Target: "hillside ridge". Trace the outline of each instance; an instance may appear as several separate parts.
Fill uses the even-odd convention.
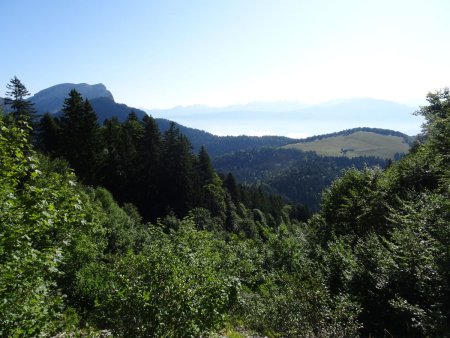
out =
[[[306,138],[297,138],[282,136],[251,136],[247,135],[231,136],[219,136],[207,131],[197,128],[191,127],[169,117],[156,117],[155,119],[162,132],[168,129],[171,121],[175,121],[180,131],[188,137],[195,151],[199,150],[203,145],[212,156],[219,156],[227,153],[264,147],[278,147],[287,146],[292,148],[291,144],[299,144],[336,136],[347,135],[360,131],[371,132],[388,136],[397,136],[403,139],[406,143],[411,144],[412,138],[404,133],[387,129],[362,127],[354,128],[332,133],[318,135]],[[112,94],[105,85],[100,83],[92,85],[84,83],[63,83],[41,90],[28,99],[34,103],[38,115],[42,115],[48,112],[52,114],[59,114],[70,90],[74,89],[80,92],[84,98],[89,99],[98,116],[98,121],[101,125],[105,120],[115,117],[121,122],[125,121],[132,110],[139,118],[143,118],[147,113],[143,110],[131,107],[125,104],[115,102]],[[254,111],[252,115],[255,121],[271,113],[258,113]],[[188,109],[193,111],[200,110],[209,110],[207,106],[193,106]],[[230,109],[248,107],[249,104],[230,106]],[[271,108],[275,107],[277,103],[272,103]],[[203,118],[207,118],[207,114],[203,114]],[[340,155],[332,153],[335,157]],[[259,106],[265,105],[260,102]]]

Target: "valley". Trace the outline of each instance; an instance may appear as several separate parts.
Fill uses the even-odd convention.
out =
[[[165,119],[156,119],[142,111],[117,103],[106,87],[96,85],[93,95],[88,84],[81,84],[84,95],[72,88],[66,95],[50,91],[26,101],[17,96],[3,104],[6,113],[0,115],[0,235],[0,294],[5,301],[0,303],[0,336],[68,335],[100,337],[107,333],[121,337],[242,336],[309,336],[314,337],[391,335],[440,336],[447,330],[444,313],[448,312],[448,303],[442,301],[448,294],[448,257],[442,254],[448,245],[448,138],[440,137],[449,133],[449,91],[428,94],[429,105],[420,111],[427,121],[424,135],[416,138],[388,129],[361,127],[300,139],[277,136],[218,136]],[[419,312],[426,325],[412,326]],[[15,77],[10,87],[24,89]]]
[[[175,122],[176,128],[189,140],[194,152],[198,152],[203,146],[211,157],[214,168],[223,175],[230,173],[242,184],[260,186],[267,192],[281,196],[287,201],[301,204],[314,211],[318,211],[322,193],[344,170],[354,167],[359,169],[376,166],[383,168],[388,164],[387,160],[397,160],[408,152],[414,138],[398,131],[376,128],[356,128],[300,139],[291,138],[283,136],[217,136],[205,131],[181,125]],[[90,85],[86,84],[71,84],[67,83],[50,87],[39,92],[29,99],[34,105],[37,115],[42,116],[47,112],[56,117],[60,117],[67,90],[76,89],[91,104],[100,125],[113,118],[120,122],[126,122],[131,111],[140,119],[147,115],[145,111],[122,104],[116,103],[112,94],[103,84]],[[242,113],[242,109],[249,110],[254,118],[272,115],[271,110],[278,108],[291,115],[295,109],[313,109],[293,103],[258,103],[251,105],[230,106],[226,113],[237,118]],[[221,109],[195,106],[190,108],[177,108],[173,110],[178,117],[191,116],[197,112],[205,118],[211,115],[220,114]],[[155,118],[156,125],[162,133],[168,131],[174,122],[164,118]],[[366,101],[359,100],[356,106],[365,107]],[[325,106],[326,115],[330,115],[329,107]],[[384,107],[381,101],[373,101]],[[402,115],[407,110],[403,106]]]
[[[112,1],[0,0],[2,43],[0,82],[0,338],[422,338],[450,338],[450,46],[450,1],[368,1],[154,0]]]

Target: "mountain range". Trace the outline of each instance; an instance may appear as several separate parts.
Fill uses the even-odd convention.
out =
[[[214,167],[224,174],[231,172],[241,182],[251,184],[260,184],[270,191],[285,197],[291,201],[301,203],[313,210],[318,208],[321,192],[345,169],[350,167],[385,166],[389,159],[396,159],[409,150],[413,138],[401,132],[377,128],[355,128],[301,139],[282,136],[218,136],[205,131],[177,124],[179,131],[188,138],[196,153],[203,144],[212,158]],[[203,121],[210,121],[212,126],[222,119],[242,124],[257,124],[265,120],[270,121],[276,116],[291,120],[292,129],[310,123],[316,124],[319,114],[324,121],[333,121],[337,127],[341,118],[343,127],[346,119],[365,118],[381,118],[398,127],[393,121],[407,119],[410,108],[391,102],[369,99],[335,102],[315,107],[307,107],[295,102],[256,103],[219,108],[213,108],[204,106],[178,107],[171,110],[151,111],[151,115],[164,116],[155,119],[161,132],[166,131],[172,122],[168,118],[178,122],[195,117]],[[29,99],[40,116],[48,112],[56,115],[61,114],[64,101],[71,89],[77,90],[85,98],[89,100],[97,114],[101,125],[105,119],[116,117],[123,122],[133,110],[140,119],[148,112],[115,102],[113,95],[103,84],[90,85],[65,83],[53,86],[37,93]]]
[[[115,102],[113,95],[103,84],[90,85],[85,83],[76,84],[72,83],[65,83],[53,86],[40,91],[28,99],[35,104],[34,105],[37,115],[41,115],[48,113],[57,115],[61,113],[65,98],[67,98],[70,90],[75,89],[86,99],[88,99],[97,114],[99,123],[103,124],[104,120],[116,117],[120,121],[124,121],[133,110],[140,119],[147,114],[145,111],[119,103]],[[275,136],[257,137],[253,136],[221,137],[217,136],[205,131],[184,126],[176,123],[181,133],[188,137],[196,153],[203,144],[211,156],[216,156],[235,151],[271,146],[275,147],[298,141],[298,140],[280,136]],[[158,126],[162,132],[166,131],[169,127],[172,121],[165,118],[155,118]],[[0,105],[3,105],[1,99],[0,97]]]
[[[262,124],[279,125],[288,124],[292,135],[302,134],[302,130],[308,126],[308,134],[325,134],[320,130],[325,130],[324,124],[333,124],[333,131],[366,125],[376,125],[375,121],[382,121],[390,130],[394,125],[399,131],[411,122],[413,108],[392,102],[372,99],[355,99],[329,102],[321,105],[309,106],[302,103],[285,101],[277,102],[257,102],[241,105],[236,105],[219,108],[203,106],[179,107],[166,110],[143,110],[115,102],[113,95],[104,84],[91,85],[84,83],[77,84],[65,83],[53,86],[40,91],[30,98],[39,116],[45,113],[60,114],[64,101],[71,89],[77,90],[84,98],[88,99],[96,112],[100,123],[115,116],[121,121],[125,120],[131,111],[135,112],[140,119],[149,112],[153,116],[162,132],[168,129],[171,121],[176,121],[177,125],[181,132],[187,136],[191,142],[195,152],[204,144],[211,156],[218,156],[232,152],[264,147],[277,147],[304,142],[299,137],[274,136],[250,136],[253,130]],[[241,136],[218,136],[205,131],[220,127],[225,129],[231,124],[230,130],[244,129]],[[205,127],[198,129],[198,122]]]
[[[420,127],[423,121],[420,117],[412,115],[418,108],[389,101],[370,98],[353,98],[355,99],[338,100],[312,105],[308,105],[298,102],[258,102],[241,105],[236,105],[224,107],[211,107],[201,106],[179,107],[162,110],[145,110],[154,117],[163,117],[191,127],[206,130],[217,135],[282,135],[294,138],[301,138],[359,127],[367,127],[387,129],[395,129],[409,135],[414,135],[420,133]]]

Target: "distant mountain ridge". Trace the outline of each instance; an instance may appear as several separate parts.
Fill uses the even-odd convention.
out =
[[[91,85],[83,83],[79,84],[65,83],[50,87],[39,92],[32,96],[29,100],[34,103],[38,115],[42,115],[46,113],[55,114],[60,114],[64,103],[64,99],[68,97],[70,90],[74,89],[78,91],[84,98],[89,100],[93,108],[97,114],[99,123],[103,124],[104,120],[115,117],[120,121],[125,121],[132,110],[139,118],[143,118],[147,114],[143,110],[127,106],[126,104],[116,103],[112,94],[103,84],[99,84]],[[199,129],[191,128],[175,123],[181,132],[189,139],[193,147],[194,151],[198,151],[203,144],[211,156],[216,156],[235,151],[252,149],[262,147],[274,147],[281,146],[297,140],[279,136],[258,137],[252,136],[226,137],[220,137]],[[164,118],[155,118],[156,122],[163,133],[169,128],[171,121]]]
[[[417,135],[420,131],[420,127],[423,121],[420,117],[413,115],[417,108],[390,101],[370,98],[356,98],[350,99],[337,100],[311,105],[306,105],[299,102],[260,102],[222,107],[192,106],[158,110],[147,110],[152,116],[167,118],[192,127],[209,131],[217,135],[282,135],[300,138],[315,134],[327,134],[335,131],[365,126],[369,126],[373,128],[390,129],[394,126],[404,133],[410,135]]]
[[[68,97],[68,93],[73,89],[77,91],[86,99],[90,100],[100,98],[105,98],[114,101],[112,93],[108,90],[104,84],[99,84],[91,85],[84,83],[75,84],[73,83],[63,83],[45,89],[40,91],[28,99],[34,103],[36,110],[40,113],[47,113],[54,114],[60,111],[64,103],[64,99]]]
[[[98,117],[99,123],[102,124],[105,119],[110,119],[115,116],[121,121],[125,120],[131,111],[134,111],[139,118],[145,117],[146,113],[139,109],[128,106],[124,104],[116,103],[112,94],[103,83],[91,85],[84,83],[75,84],[73,83],[63,83],[45,89],[40,91],[28,99],[33,103],[38,115],[42,115],[46,113],[55,114],[60,114],[63,107],[64,101],[68,96],[70,91],[74,89],[80,93],[84,98],[89,100]]]
[[[43,114],[47,112],[54,114],[60,113],[65,99],[72,88],[81,93],[84,98],[89,99],[98,116],[99,123],[102,124],[105,119],[117,117],[119,121],[125,121],[131,111],[135,112],[140,119],[147,113],[140,109],[130,107],[125,104],[116,103],[112,94],[103,83],[91,85],[84,83],[64,83],[41,90],[29,99],[34,103],[38,114]],[[296,137],[274,136],[250,136],[246,135],[236,136],[217,136],[209,132],[182,125],[179,120],[175,120],[181,132],[187,136],[196,152],[203,145],[213,157],[233,152],[268,147],[279,147],[291,144],[310,141]],[[237,117],[242,118],[242,125],[247,122],[256,123],[262,119],[269,119],[274,114],[272,109],[278,109],[283,117],[292,116],[291,124],[294,128],[305,123],[306,117],[300,122],[296,121],[300,118],[296,114],[300,111],[306,111],[311,108],[299,102],[281,101],[283,102],[257,102],[249,104],[231,106],[223,108],[214,108],[203,106],[179,107],[173,111],[181,109],[182,113],[201,116],[202,121],[215,120],[215,114],[225,109],[228,117],[232,120]],[[323,109],[327,110],[349,101],[353,102],[355,107],[361,106],[370,99],[355,99],[323,104]],[[163,118],[156,118],[157,123],[162,132],[168,129],[171,121],[170,115]],[[365,128],[379,134],[387,134],[400,136],[407,139],[407,135],[398,132],[382,129]],[[348,131],[316,136],[313,138],[323,138],[332,135],[340,135]],[[246,109],[247,113],[240,116],[240,109]],[[356,113],[350,109],[347,114]]]
[[[252,102],[244,104],[237,104],[221,107],[213,107],[205,105],[178,106],[167,109],[144,109],[145,111],[153,116],[170,116],[171,118],[176,117],[191,116],[207,114],[209,115],[214,114],[220,114],[226,112],[234,112],[238,111],[253,112],[289,112],[298,110],[306,107],[309,105],[296,101],[275,101],[273,102]]]

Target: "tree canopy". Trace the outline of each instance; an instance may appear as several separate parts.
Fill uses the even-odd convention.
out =
[[[0,300],[0,336],[11,337],[61,336],[192,337],[220,335],[234,337],[241,335],[237,330],[273,337],[447,336],[450,329],[450,184],[448,131],[450,127],[449,90],[428,94],[429,104],[419,111],[426,119],[421,139],[408,155],[386,168],[349,169],[323,192],[320,210],[310,218],[303,207],[285,203],[282,198],[269,194],[262,186],[250,187],[237,183],[233,175],[219,175],[213,170],[205,149],[194,155],[189,143],[174,125],[162,135],[151,117],[140,120],[131,114],[123,124],[112,118],[100,127],[88,102],[73,90],[69,95],[62,118],[43,117],[40,131],[42,153],[31,144],[26,124],[0,116]],[[85,121],[76,121],[81,116],[87,117]]]

